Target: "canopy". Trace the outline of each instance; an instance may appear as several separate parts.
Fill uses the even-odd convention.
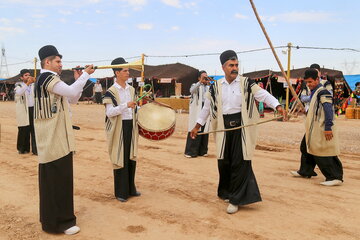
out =
[[[345,78],[347,82],[352,90],[355,90],[355,84],[358,82],[360,82],[360,74],[356,75],[344,75]]]

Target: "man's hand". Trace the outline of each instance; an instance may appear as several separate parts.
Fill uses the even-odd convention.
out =
[[[199,123],[196,123],[195,127],[191,130],[190,135],[192,139],[195,139],[197,136],[199,130],[201,126]]]
[[[30,84],[34,83],[36,79],[35,78],[35,77],[30,76],[27,81],[26,84],[27,85],[29,86]]]
[[[333,134],[332,131],[324,131],[325,137],[327,141],[329,141],[333,138]]]
[[[133,108],[134,109],[136,105],[136,102],[132,101],[133,102],[128,102],[127,105],[128,108]]]
[[[92,64],[87,66],[86,67],[84,70],[86,72],[90,75],[95,72],[94,66]]]
[[[74,70],[74,77],[76,81],[82,74],[82,70]],[[79,68],[81,66],[76,66],[76,68]]]
[[[209,84],[209,81],[207,77],[203,77],[200,79],[200,83],[201,83],[205,85]]]
[[[283,109],[281,105],[279,105],[276,107],[276,111],[281,114],[282,114],[283,118],[283,121],[287,121],[288,120],[288,116],[286,111]]]

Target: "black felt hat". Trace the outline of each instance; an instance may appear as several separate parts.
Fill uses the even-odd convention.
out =
[[[238,60],[236,52],[232,50],[226,50],[228,51],[224,51],[220,56],[220,61],[222,65],[227,61],[230,60]]]
[[[124,58],[120,57],[115,59],[111,62],[111,65],[125,64],[129,62],[126,62]],[[116,71],[120,71],[123,69],[121,68],[115,68],[113,69],[114,73]]]
[[[305,80],[311,78],[315,80],[318,78],[318,72],[317,70],[313,68],[310,68],[306,70],[304,76],[304,78]]]
[[[24,74],[29,73],[31,72],[27,69],[22,69],[20,72],[20,74],[21,78]]]
[[[50,56],[59,56],[61,59],[62,57],[61,53],[60,55],[57,49],[52,45],[47,45],[45,46],[44,46],[40,49],[38,53],[39,55],[39,57],[41,61],[46,58]]]
[[[315,63],[311,65],[310,68],[313,68],[318,70],[319,72],[320,70],[320,65]]]

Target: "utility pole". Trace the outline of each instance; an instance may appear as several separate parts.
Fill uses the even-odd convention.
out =
[[[0,78],[9,78],[9,72],[6,58],[5,49],[4,45],[2,45],[1,53],[1,57],[0,74]],[[4,71],[3,69],[4,67]]]

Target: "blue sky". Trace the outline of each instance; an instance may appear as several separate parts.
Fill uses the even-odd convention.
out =
[[[269,47],[255,18],[248,0],[216,0],[212,1],[198,0],[61,0],[54,1],[34,0],[0,0],[0,42],[5,46],[10,75],[15,75],[23,68],[33,68],[32,61],[41,46],[49,44],[55,45],[63,56],[64,68],[91,63],[98,65],[108,65],[111,60],[120,56],[127,58],[147,54],[146,63],[153,65],[180,62],[207,71],[211,74],[222,74],[218,55],[181,58],[181,57],[162,58],[150,56],[218,53],[228,49],[239,51]],[[274,46],[283,46],[290,42],[294,45],[310,47],[352,48],[360,50],[360,33],[357,26],[360,22],[360,0],[316,0],[291,1],[281,0],[253,0],[256,6]],[[291,66],[296,68],[308,66],[315,62],[323,66],[341,70],[346,74],[360,74],[360,52],[298,49],[292,49]],[[279,70],[271,50],[240,54],[241,72],[246,72],[265,69]],[[94,75],[96,77],[111,76],[111,70],[97,70]],[[284,66],[287,67],[287,57],[280,48],[277,52]],[[16,63],[27,62],[23,64]]]

